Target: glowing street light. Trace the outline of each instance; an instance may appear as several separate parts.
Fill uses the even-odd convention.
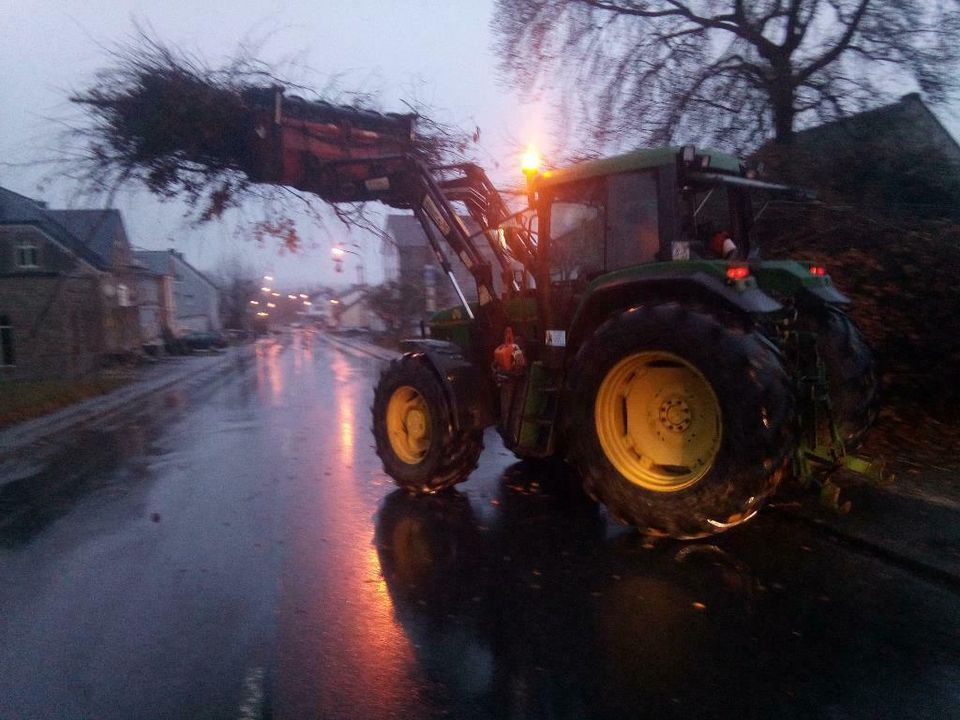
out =
[[[307,306],[311,306],[312,304],[312,302],[308,300],[304,300],[303,303],[303,305]]]
[[[267,293],[271,292],[272,288],[265,286],[263,287],[261,287],[261,291]]]
[[[266,281],[271,282],[274,280],[273,276],[269,275],[264,275],[263,278]]]
[[[259,317],[268,317],[269,315],[269,313],[262,311],[261,311],[257,313],[258,318]]]
[[[524,174],[528,176],[535,175],[539,170],[541,163],[541,157],[536,147],[532,144],[530,144],[521,159],[521,168]]]
[[[257,300],[252,300],[251,299],[250,304],[255,305],[259,305],[259,301]]]
[[[267,305],[268,308],[275,308],[276,306],[276,304],[271,302],[268,302]]]

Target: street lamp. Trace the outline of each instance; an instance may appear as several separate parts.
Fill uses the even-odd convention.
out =
[[[539,172],[541,162],[541,158],[538,151],[534,145],[530,144],[521,159],[521,168],[526,180],[526,184],[528,199],[530,206],[534,205],[533,181]]]
[[[344,247],[344,243],[340,242],[331,249],[331,254],[335,264],[335,270],[342,273],[342,264],[345,254],[352,254],[358,258],[357,267],[358,284],[362,285],[365,283],[364,272],[363,257],[360,253],[353,250],[349,250]],[[360,250],[360,246],[354,243],[349,243],[349,245]]]

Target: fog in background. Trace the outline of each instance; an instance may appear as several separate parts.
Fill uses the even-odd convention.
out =
[[[60,145],[64,122],[78,119],[81,112],[67,100],[71,91],[89,87],[97,70],[109,65],[108,48],[133,37],[139,26],[162,42],[219,65],[243,47],[275,69],[280,76],[319,90],[330,88],[345,94],[331,99],[349,102],[351,92],[370,93],[382,111],[406,111],[405,101],[424,105],[438,119],[471,131],[480,128],[480,140],[471,151],[497,182],[519,183],[519,146],[530,141],[543,143],[547,132],[535,122],[542,113],[498,84],[488,27],[492,4],[484,0],[320,1],[311,3],[238,0],[193,3],[153,0],[33,0],[27,3],[0,3],[0,66],[0,185],[58,208],[103,206],[77,194],[77,186],[61,177],[42,183],[53,167],[39,162],[70,151]],[[334,274],[329,249],[336,241],[355,242],[364,248],[367,282],[380,280],[379,239],[361,230],[349,230],[317,201],[325,220],[321,226],[305,213],[296,217],[304,246],[297,254],[283,253],[268,239],[261,248],[250,237],[251,225],[263,216],[255,202],[196,228],[183,218],[186,207],[178,202],[162,203],[144,190],[126,189],[117,195],[112,205],[122,211],[130,240],[136,247],[150,249],[176,248],[200,269],[213,271],[228,258],[237,256],[253,270],[274,274],[280,287],[354,282],[356,259],[348,255],[344,274]],[[372,204],[369,211],[377,222],[385,210]]]

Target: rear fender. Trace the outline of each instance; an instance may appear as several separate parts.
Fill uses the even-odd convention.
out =
[[[681,304],[695,304],[746,317],[777,313],[784,307],[760,289],[752,278],[727,282],[703,272],[673,276],[663,275],[651,278],[618,278],[594,287],[579,307],[572,321],[567,350],[570,358],[581,343],[606,319],[613,313],[646,302],[677,302]]]
[[[849,298],[837,289],[829,275],[823,274],[813,275],[811,269],[814,263],[793,261],[765,261],[751,265],[751,271],[760,287],[766,290],[795,298],[798,302],[816,305],[828,304],[845,305],[850,303]]]
[[[485,373],[466,358],[461,347],[452,342],[427,339],[410,339],[402,342],[401,348],[407,357],[415,357],[431,369],[441,384],[451,412],[451,417],[457,430],[472,427],[487,427],[495,422],[493,400],[496,396],[489,373]]]

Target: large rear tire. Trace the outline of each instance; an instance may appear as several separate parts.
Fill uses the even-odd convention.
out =
[[[587,493],[606,505],[612,517],[638,527],[644,533],[685,538],[701,537],[730,528],[749,519],[776,488],[793,447],[794,394],[777,352],[759,335],[725,325],[715,317],[671,303],[631,309],[605,322],[579,350],[571,371],[568,420],[565,426],[571,459],[581,473]]]
[[[464,481],[475,467],[482,448],[482,431],[475,427],[457,429],[439,379],[425,363],[413,356],[406,356],[391,362],[382,374],[374,395],[373,412],[373,432],[378,456],[382,459],[384,469],[400,487],[412,493],[433,493]]]
[[[876,419],[879,408],[878,383],[874,355],[859,329],[847,314],[833,307],[823,306],[810,316],[811,329],[818,334],[816,345],[819,357],[824,365],[830,392],[832,414],[846,451],[855,451],[862,443],[869,429]],[[828,427],[818,428],[818,433],[823,433],[822,442],[828,446],[832,442]]]

